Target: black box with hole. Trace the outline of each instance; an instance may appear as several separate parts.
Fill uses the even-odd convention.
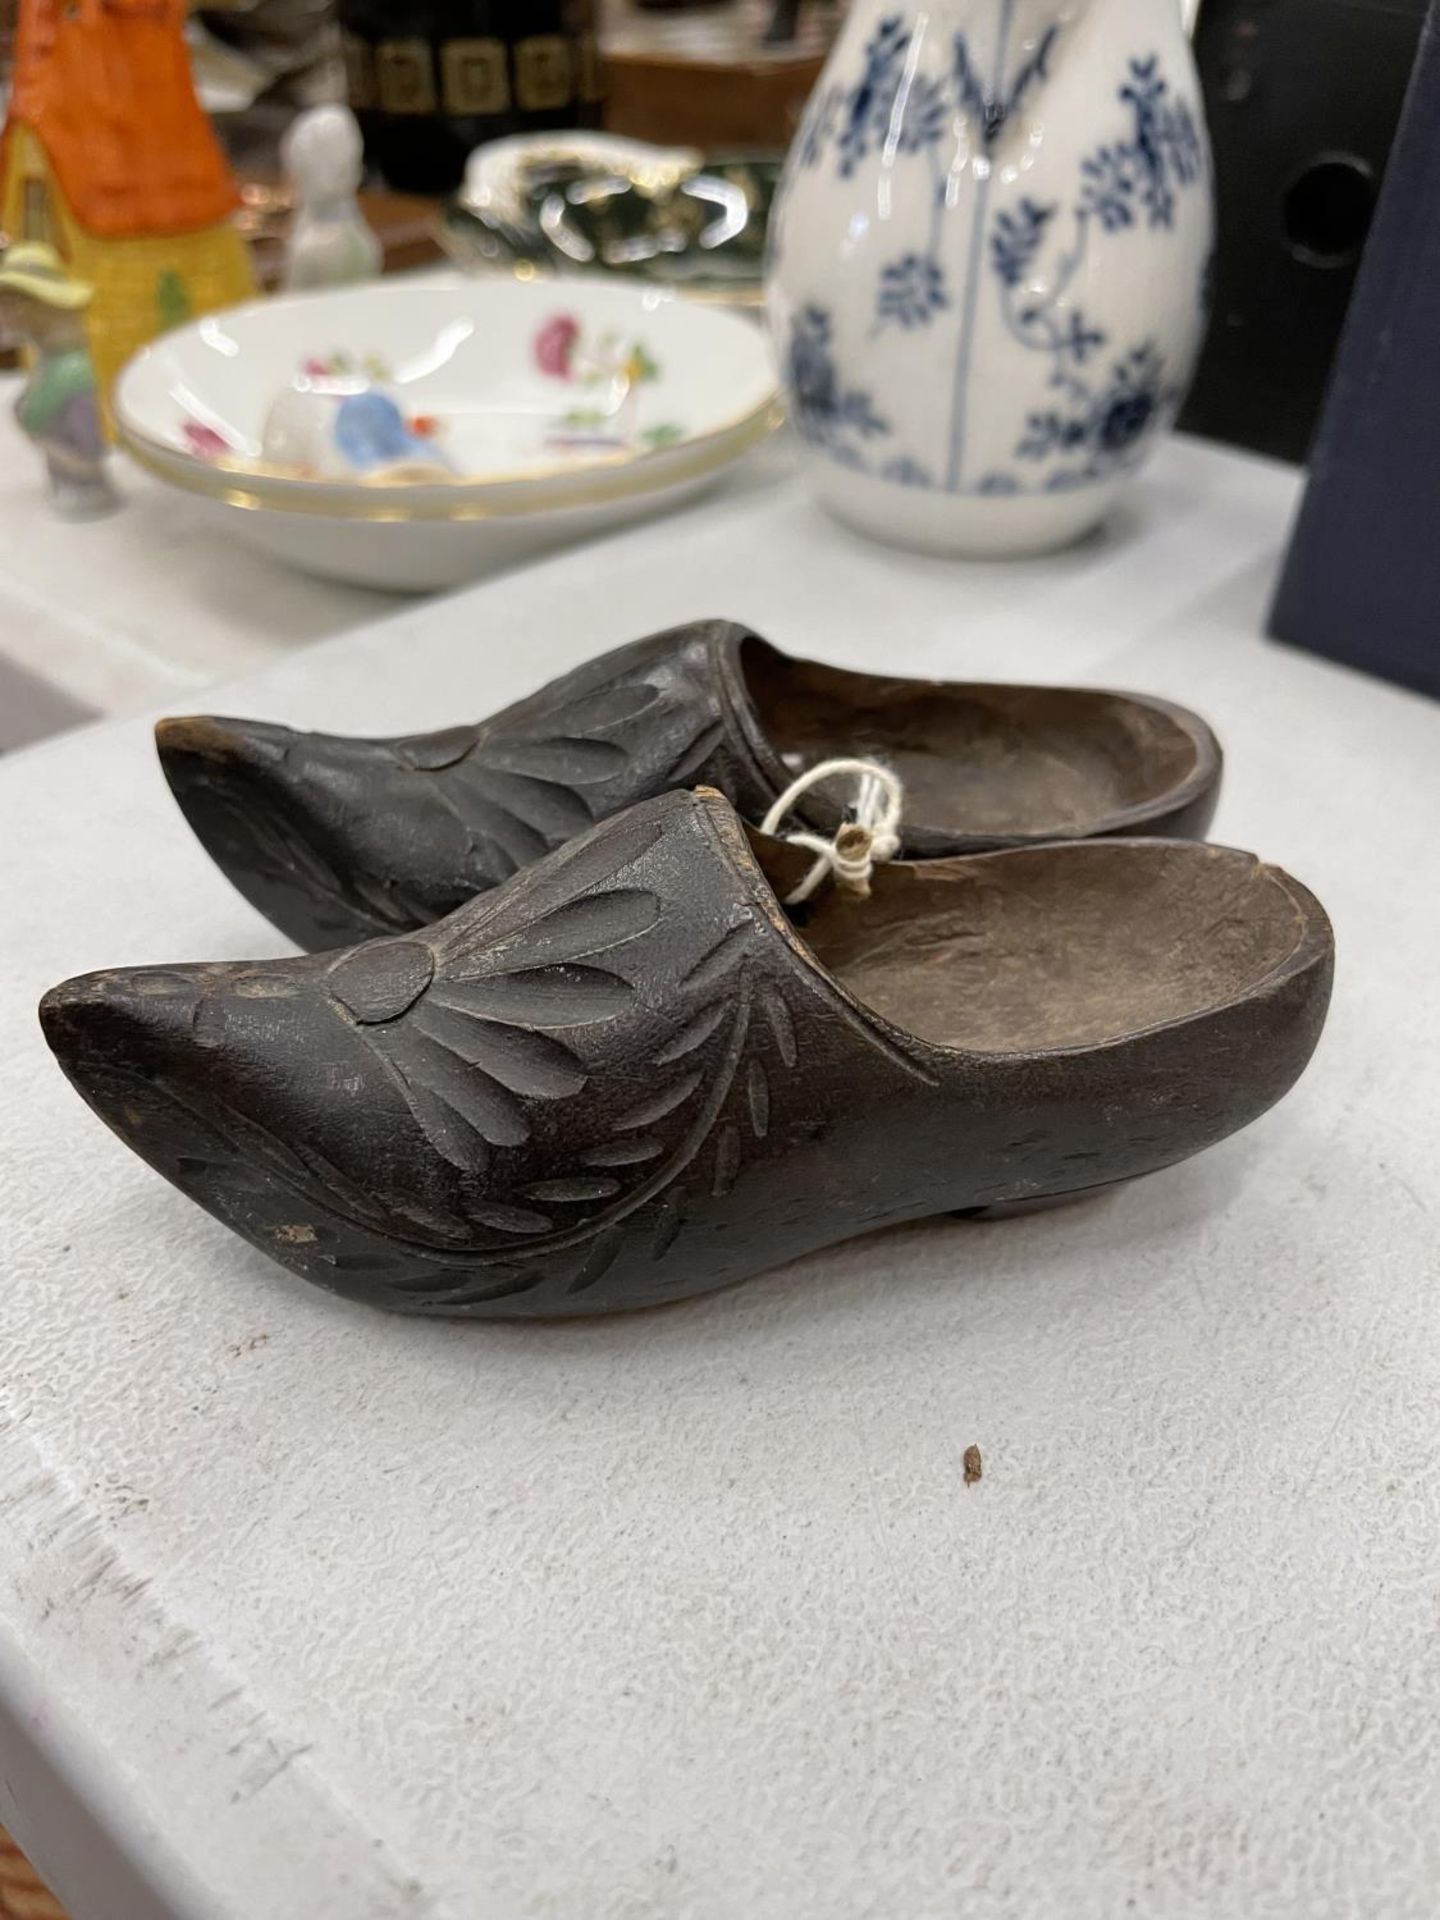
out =
[[[1295,461],[1306,458],[1415,57],[1427,0],[1205,0],[1195,35],[1215,159],[1219,223],[1210,330],[1192,393],[1180,420],[1183,429]]]

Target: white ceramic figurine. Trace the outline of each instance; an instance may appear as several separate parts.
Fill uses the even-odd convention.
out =
[[[345,285],[375,278],[381,267],[381,246],[362,216],[357,197],[363,174],[363,147],[355,115],[341,105],[323,105],[299,114],[282,142],[282,164],[294,187],[296,206],[286,248],[283,284],[288,291]]]

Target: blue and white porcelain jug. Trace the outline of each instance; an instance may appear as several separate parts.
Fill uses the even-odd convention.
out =
[[[767,299],[791,408],[823,500],[844,519],[887,540],[938,553],[1011,556],[1059,547],[1096,525],[1180,406],[1201,340],[1213,222],[1210,162],[1197,80],[1177,0],[855,0],[789,158],[773,228]]]

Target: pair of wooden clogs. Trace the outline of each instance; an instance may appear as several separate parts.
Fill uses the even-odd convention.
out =
[[[612,652],[479,725],[390,740],[350,740],[213,717],[161,722],[159,752],[173,790],[200,838],[244,895],[311,954],[292,960],[103,971],[57,986],[40,1009],[49,1041],[83,1098],[150,1164],[256,1246],[323,1287],[402,1312],[543,1317],[636,1307],[702,1293],[869,1228],[931,1214],[1013,1209],[1095,1190],[1177,1162],[1248,1123],[1286,1092],[1310,1058],[1327,1009],[1334,945],[1326,914],[1304,886],[1249,855],[1200,843],[1216,801],[1222,756],[1204,722],[1167,702],[1109,693],[888,680],[790,659],[742,627],[701,621]]]

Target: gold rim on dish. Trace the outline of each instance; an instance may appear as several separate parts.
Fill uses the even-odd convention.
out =
[[[409,481],[370,480],[362,476],[349,480],[313,477],[263,460],[206,461],[128,421],[117,405],[116,426],[128,451],[142,444],[155,460],[167,462],[187,472],[191,469],[224,475],[229,481],[266,483],[284,489],[365,487],[373,497],[393,496],[397,502],[421,487],[438,491],[475,491],[518,487],[648,466],[653,470],[685,451],[699,452],[748,429],[767,410],[780,404],[778,390],[773,387],[767,397],[750,410],[701,433],[687,436],[681,441],[639,452],[624,448],[586,458],[481,475],[446,474]]]
[[[308,497],[306,487],[345,483],[316,483],[286,474],[203,464],[118,420],[120,443],[136,464],[170,486],[238,508],[373,523],[455,522],[530,517],[662,492],[722,468],[779,427],[785,410],[776,394],[736,421],[692,440],[682,449],[657,449],[635,458],[624,454],[588,462],[579,470],[566,466],[492,478],[422,483],[428,499],[403,504],[411,485],[367,488],[365,482],[353,482],[352,491],[363,496],[339,501]],[[544,488],[544,500],[455,499],[454,494],[488,493],[514,487]],[[284,496],[264,493],[240,483],[255,478],[282,480]]]

